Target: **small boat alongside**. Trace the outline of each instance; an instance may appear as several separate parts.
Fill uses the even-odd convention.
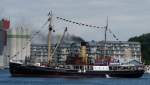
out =
[[[145,73],[150,73],[150,65],[145,65]]]

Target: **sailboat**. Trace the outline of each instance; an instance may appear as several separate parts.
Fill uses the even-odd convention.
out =
[[[54,54],[56,50],[60,44],[61,43],[66,31],[67,31],[67,28],[65,29],[62,37],[60,41],[55,48],[53,54],[51,51],[51,33],[53,29],[51,21],[52,20],[52,16],[50,13],[48,20],[49,24],[48,33],[48,61],[46,66],[34,65],[31,64],[14,62],[13,60],[10,60],[9,65],[9,69],[12,76],[18,76],[23,77],[21,76],[36,77],[65,77],[63,76],[72,77],[111,77],[128,78],[137,78],[141,77],[144,73],[143,65],[136,66],[132,66],[128,65],[127,66],[123,65],[109,65],[109,63],[106,63],[102,65],[98,64],[94,64],[92,65],[88,63],[87,50],[86,52],[87,47],[87,43],[85,42],[81,42],[81,46],[80,51],[81,49],[79,56],[75,57],[77,58],[73,60],[74,63],[71,62],[73,61],[69,61],[70,63],[62,65],[58,65],[57,63],[52,61],[52,57]],[[106,33],[105,35],[105,43],[106,41]],[[106,28],[105,33],[107,29],[107,25]],[[105,55],[104,57],[106,57]]]

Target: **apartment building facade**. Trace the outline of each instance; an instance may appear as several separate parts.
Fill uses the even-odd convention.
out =
[[[100,42],[94,41],[89,41],[91,42],[87,42],[87,47],[88,63],[92,64],[97,63],[95,62],[99,60],[97,59],[102,59],[102,57],[106,57],[105,58],[109,57],[110,62],[113,63],[119,63],[123,64],[132,63],[130,62],[135,61],[141,63],[141,48],[140,43],[136,42],[118,41],[107,41],[106,43],[103,41],[98,41]],[[80,47],[81,47],[80,43],[64,43],[66,44],[62,44],[56,51],[55,55],[53,57],[54,61],[62,64],[66,62],[68,56],[70,56],[70,55],[74,57],[78,55],[79,57],[80,51]],[[36,45],[32,44],[31,47],[31,57],[34,63],[39,62],[47,62],[47,45],[45,44],[38,44]],[[53,44],[52,46],[52,50],[54,49],[56,45]]]

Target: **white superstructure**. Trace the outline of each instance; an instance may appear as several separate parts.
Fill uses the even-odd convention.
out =
[[[93,66],[93,70],[96,71],[109,71],[109,66]]]

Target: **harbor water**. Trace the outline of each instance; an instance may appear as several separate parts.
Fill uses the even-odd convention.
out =
[[[150,85],[149,82],[150,84],[150,74],[144,74],[143,77],[139,78],[78,78],[80,77],[76,78],[65,78],[67,77],[59,78],[51,78],[35,77],[11,77],[9,71],[7,70],[0,70],[0,85]]]

